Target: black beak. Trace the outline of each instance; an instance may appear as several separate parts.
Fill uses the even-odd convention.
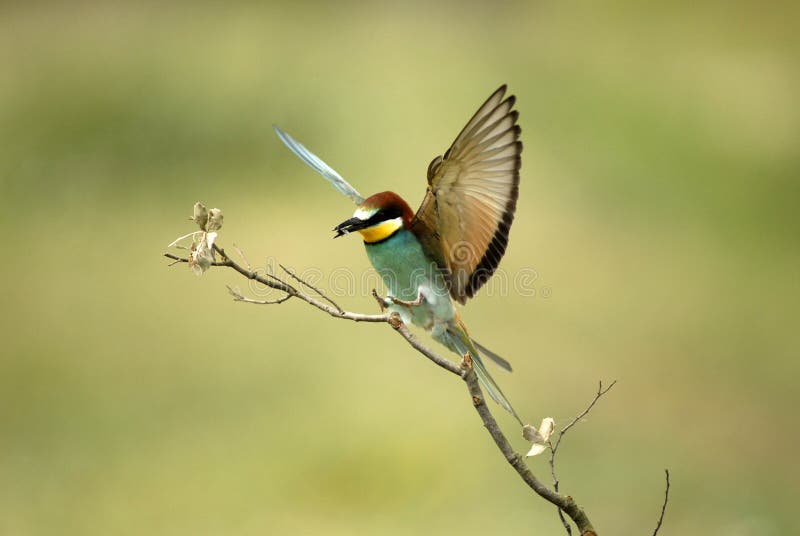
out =
[[[365,228],[369,226],[367,222],[358,218],[354,217],[343,222],[336,226],[333,230],[337,233],[334,238],[344,235],[357,230]]]

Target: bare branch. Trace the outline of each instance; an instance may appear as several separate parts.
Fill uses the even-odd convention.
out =
[[[550,489],[538,480],[526,464],[523,457],[515,452],[502,432],[485,402],[477,376],[472,368],[470,356],[466,354],[462,363],[465,373],[462,377],[466,383],[474,406],[489,433],[506,460],[515,470],[526,484],[541,497],[550,502],[565,512],[575,523],[580,531],[581,536],[597,536],[595,531],[585,512],[580,508],[571,496],[564,496]]]
[[[666,481],[665,494],[660,515],[657,524],[653,533],[653,536],[657,536],[658,533],[662,525],[669,497],[670,483],[670,477],[669,470],[665,468],[665,477]]]
[[[325,312],[334,317],[359,322],[371,322],[384,323],[388,322],[388,314],[373,315],[349,312],[345,311],[341,312],[333,306],[305,293],[283,280],[271,274],[260,274],[255,271],[246,269],[231,259],[224,250],[215,244],[213,249],[222,256],[223,260],[213,262],[211,266],[232,268],[246,278],[255,281],[275,290],[278,290],[301,300]],[[188,258],[177,256],[171,253],[164,253],[164,257],[183,263],[188,263]]]
[[[472,367],[472,360],[468,353],[461,363],[455,363],[440,356],[421,343],[402,321],[398,313],[386,313],[375,315],[362,314],[345,311],[318,289],[281,265],[282,269],[297,283],[314,291],[317,297],[308,294],[284,280],[272,274],[261,275],[252,269],[245,259],[247,269],[234,261],[216,243],[213,249],[223,257],[211,266],[231,268],[247,279],[256,281],[270,288],[284,292],[285,296],[276,300],[268,301],[253,300],[242,295],[238,290],[228,287],[235,300],[258,304],[281,303],[292,298],[297,298],[334,317],[359,322],[387,323],[416,350],[438,366],[459,377],[465,382],[473,405],[487,430],[505,459],[514,469],[525,483],[537,494],[557,507],[563,522],[571,535],[571,528],[561,514],[562,511],[567,514],[579,529],[581,536],[597,536],[586,514],[571,496],[561,495],[558,491],[558,482],[555,476],[554,457],[564,434],[590,411],[599,398],[611,388],[615,382],[605,389],[600,386],[594,400],[581,414],[561,430],[555,445],[551,444],[551,469],[555,484],[552,490],[536,478],[520,454],[516,453],[500,428],[486,403],[476,374]],[[166,257],[172,259],[175,263],[188,262],[188,259],[165,252]],[[373,292],[380,305],[385,306],[387,301]]]
[[[388,323],[415,349],[437,365],[454,374],[463,377],[464,371],[461,367],[449,360],[438,355],[421,343],[419,340],[408,328],[397,313],[391,313],[388,319]]]

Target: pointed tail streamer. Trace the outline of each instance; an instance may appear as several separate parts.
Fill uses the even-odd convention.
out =
[[[356,204],[360,204],[366,199],[337,172],[322,160],[304,146],[274,124],[273,126],[274,130],[281,141],[296,155],[304,162],[331,183],[338,191],[352,199]]]

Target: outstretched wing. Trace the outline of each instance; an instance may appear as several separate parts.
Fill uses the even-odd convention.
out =
[[[356,204],[360,204],[364,201],[364,197],[359,194],[347,181],[332,168],[305,147],[275,125],[273,125],[274,130],[283,143],[295,154],[309,166],[316,171],[332,184],[338,191],[352,199]]]
[[[444,155],[434,158],[428,169],[428,191],[411,225],[411,229],[422,243],[427,253],[438,262],[447,275],[452,298],[463,304],[492,276],[505,252],[517,202],[522,145],[519,140],[520,128],[517,124],[518,112],[513,110],[515,96],[504,97],[507,87],[503,85],[492,94],[467,124]]]

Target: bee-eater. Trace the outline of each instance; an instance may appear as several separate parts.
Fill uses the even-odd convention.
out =
[[[427,192],[416,215],[400,196],[390,191],[378,193],[365,199],[333,169],[286,133],[275,127],[278,137],[300,158],[358,205],[353,217],[334,227],[335,238],[354,231],[361,233],[369,260],[382,278],[388,290],[384,306],[400,315],[403,321],[422,327],[436,340],[460,356],[470,353],[479,380],[492,398],[523,423],[484,365],[482,356],[489,357],[510,371],[509,363],[480,345],[471,338],[452,300],[464,304],[491,277],[505,252],[517,202],[522,147],[514,96],[505,97],[506,88],[504,84],[492,94],[469,121],[446,152],[432,160],[427,171]]]

